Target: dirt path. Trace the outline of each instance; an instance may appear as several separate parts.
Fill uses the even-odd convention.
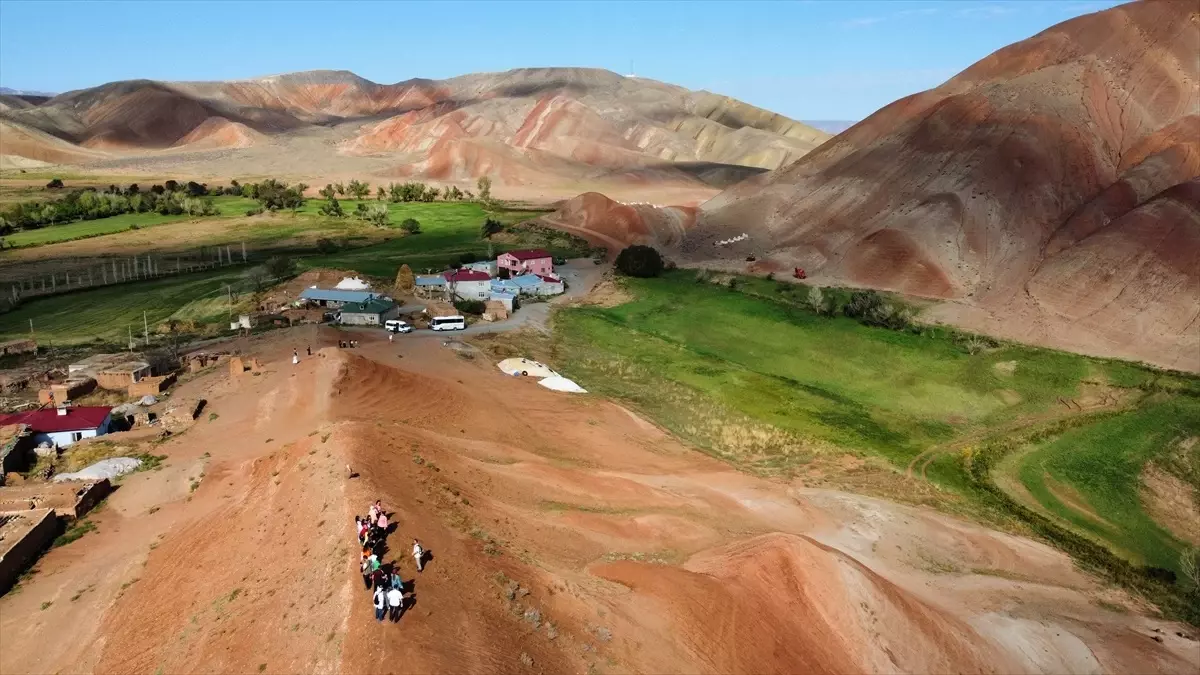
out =
[[[336,330],[280,331],[241,343],[271,364],[263,376],[208,374],[185,384],[179,394],[204,394],[215,414],[161,448],[169,467],[129,477],[97,518],[100,530],[48,554],[19,592],[0,598],[0,670],[6,673],[89,672],[731,672],[1093,672],[1196,672],[1200,657],[1171,623],[1099,609],[1095,597],[1118,597],[1079,572],[1067,557],[1038,543],[994,532],[924,510],[844,493],[810,490],[749,476],[696,452],[607,400],[548,391],[529,379],[504,376],[486,359],[466,359],[434,340],[388,341],[381,335],[361,333],[359,350],[325,349],[294,367],[287,362],[293,344],[336,345]],[[397,625],[376,623],[356,564],[351,515],[381,498],[396,523],[384,561],[398,564],[414,603]],[[415,536],[433,553],[426,571],[417,575],[408,552]],[[1155,627],[1165,631],[1162,645],[1149,638]],[[347,481],[346,463],[360,475]]]

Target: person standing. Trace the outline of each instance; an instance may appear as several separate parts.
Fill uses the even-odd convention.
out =
[[[423,548],[417,539],[413,539],[413,556],[416,563],[417,569],[418,572],[422,572],[425,552],[424,552]]]
[[[400,617],[403,601],[403,593],[398,589],[394,587],[387,591],[386,595],[391,614],[390,618],[392,622],[398,621]]]
[[[387,611],[387,607],[385,593],[382,588],[376,588],[373,596],[373,600],[375,611],[375,616],[377,621],[382,622]]]
[[[380,533],[380,537],[386,536],[388,525],[388,520],[386,514],[381,510],[377,519],[376,525]]]
[[[312,353],[311,346],[312,345],[307,346],[307,355],[310,356],[311,356]]]
[[[298,364],[299,360],[298,352],[299,351],[294,348],[293,353],[293,359],[292,361],[293,365]]]
[[[372,578],[371,580],[372,571],[368,557],[364,557],[360,564],[360,571],[363,577],[364,585],[367,590],[370,590],[372,586]]]

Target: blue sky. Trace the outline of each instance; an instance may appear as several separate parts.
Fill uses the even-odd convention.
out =
[[[346,69],[377,82],[389,83],[416,77],[443,78],[466,73],[532,66],[589,66],[636,74],[696,89],[709,89],[801,120],[860,119],[897,98],[936,85],[995,50],[1072,17],[1120,4],[1105,0],[818,2],[499,2],[396,3],[374,2],[44,2],[0,0],[0,86],[62,92],[122,79],[199,80],[232,79],[311,69]]]

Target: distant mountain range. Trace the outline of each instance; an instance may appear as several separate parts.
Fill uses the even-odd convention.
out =
[[[836,135],[852,127],[858,121],[850,120],[804,120],[803,123],[830,134]]]
[[[670,183],[694,187],[721,186],[791,163],[826,141],[829,134],[778,114],[718,94],[691,90],[645,78],[628,78],[609,71],[583,68],[531,68],[438,80],[414,79],[393,84],[374,83],[347,71],[313,71],[226,82],[123,81],[65,93],[43,101],[20,95],[0,96],[0,161],[84,164],[101,167],[129,166],[143,157],[199,173],[261,172],[280,165],[305,175],[324,173],[471,182],[484,175],[502,185],[533,186],[600,179],[628,184]]]
[[[21,90],[4,87],[0,87],[0,95],[25,96],[52,97],[56,95],[55,93],[30,90]]]

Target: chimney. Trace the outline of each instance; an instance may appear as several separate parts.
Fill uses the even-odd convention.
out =
[[[65,405],[57,407],[57,416],[66,416],[68,413],[68,407]]]

